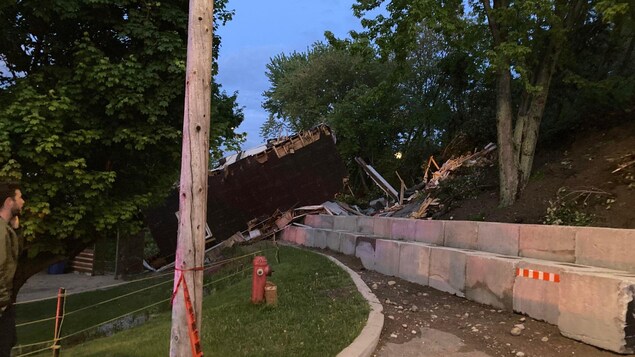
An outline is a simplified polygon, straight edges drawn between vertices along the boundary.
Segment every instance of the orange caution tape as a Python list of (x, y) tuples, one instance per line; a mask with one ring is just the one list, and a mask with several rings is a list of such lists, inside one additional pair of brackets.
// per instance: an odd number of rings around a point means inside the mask
[(558, 274), (533, 270), (529, 269), (517, 268), (517, 276), (522, 277), (552, 282), (559, 283), (560, 281), (560, 275)]
[[(179, 286), (183, 283), (184, 298), (186, 307), (187, 313), (188, 330), (192, 353), (192, 357), (203, 357), (204, 355), (201, 348), (200, 339), (198, 331), (196, 324), (196, 319), (194, 310), (185, 278), (182, 273), (180, 276), (172, 296), (172, 303), (178, 291)], [(191, 269), (175, 269), (181, 271), (194, 271), (203, 270), (203, 268), (195, 268)]]

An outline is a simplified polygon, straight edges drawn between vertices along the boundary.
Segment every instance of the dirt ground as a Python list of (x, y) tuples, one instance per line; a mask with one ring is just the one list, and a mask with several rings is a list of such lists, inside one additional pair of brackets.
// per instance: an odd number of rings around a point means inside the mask
[(498, 174), (496, 166), (487, 171), (487, 181), (484, 185), (490, 188), (483, 192), (475, 199), (467, 199), (453, 204), (454, 208), (437, 219), (480, 220), (499, 222), (542, 224), (550, 201), (555, 201), (559, 189), (564, 188), (568, 198), (573, 198), (582, 194), (581, 203), (586, 197), (585, 192), (596, 191), (600, 194), (590, 195), (586, 205), (580, 204), (577, 208), (582, 212), (593, 215), (593, 226), (620, 228), (635, 228), (635, 210), (631, 207), (635, 201), (635, 164), (615, 173), (611, 173), (622, 164), (635, 160), (635, 121), (626, 119), (623, 124), (609, 128), (594, 128), (572, 133), (556, 148), (537, 151), (532, 176), (522, 195), (514, 205), (503, 209), (498, 207)]
[[(404, 346), (399, 356), (535, 356), (547, 357), (564, 356), (595, 357), (621, 356), (567, 338), (561, 335), (556, 326), (518, 314), (497, 309), (427, 287), (405, 281), (395, 277), (390, 277), (364, 269), (359, 259), (326, 250), (320, 252), (333, 256), (359, 274), (383, 305), (385, 320), (375, 357), (395, 356), (396, 351), (400, 351), (394, 344), (400, 344)], [(435, 347), (430, 345), (435, 343), (434, 333), (438, 335), (444, 332), (459, 338), (454, 342), (461, 345), (458, 350), (445, 349), (445, 354), (438, 352), (429, 354), (425, 352)], [(422, 343), (413, 355), (412, 341), (423, 337)], [(522, 330), (519, 336), (512, 335), (511, 331), (517, 324)]]

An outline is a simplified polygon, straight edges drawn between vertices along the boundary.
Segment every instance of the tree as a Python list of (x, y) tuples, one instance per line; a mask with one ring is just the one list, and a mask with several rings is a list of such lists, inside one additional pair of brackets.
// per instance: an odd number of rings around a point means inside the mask
[[(436, 30), (443, 34), (447, 40), (455, 46), (463, 47), (477, 42), (468, 34), (482, 34), (483, 27), (487, 24), (490, 34), (487, 45), (483, 48), (487, 57), (484, 65), (495, 73), (496, 83), (496, 121), (499, 152), (500, 204), (506, 206), (512, 204), (528, 182), (531, 171), (540, 125), (547, 102), (551, 81), (561, 59), (560, 55), (573, 34), (599, 12), (622, 14), (629, 10), (626, 2), (609, 1), (545, 0), (528, 1), (494, 0), (470, 1), (468, 8), (472, 11), (466, 14), (463, 1), (440, 2), (428, 0), (410, 1), (401, 0), (390, 2), (387, 7), (390, 17), (379, 15), (372, 19), (361, 20), (367, 29), (366, 34), (387, 52), (395, 54), (396, 58), (404, 57), (402, 48), (411, 48), (415, 44), (416, 26), (421, 23), (433, 23)], [(378, 8), (384, 1), (359, 0), (354, 7), (356, 15), (361, 17), (369, 11)], [(461, 38), (453, 38), (452, 33), (467, 34)]]
[[(263, 136), (275, 136), (285, 130), (295, 131), (304, 130), (321, 122), (329, 123), (338, 137), (338, 151), (348, 161), (353, 183), (363, 184), (356, 177), (357, 166), (352, 159), (361, 155), (380, 171), (387, 174), (386, 179), (400, 185), (394, 172), (397, 168), (410, 185), (416, 183), (407, 178), (422, 176), (421, 165), (424, 157), (437, 151), (442, 138), (455, 132), (458, 127), (453, 119), (467, 116), (464, 112), (469, 101), (455, 93), (478, 85), (479, 81), (462, 75), (466, 72), (465, 60), (425, 24), (419, 24), (415, 40), (418, 45), (404, 50), (398, 61), (393, 53), (383, 53), (363, 35), (344, 40), (336, 39), (330, 32), (326, 33), (327, 43), (317, 43), (306, 52), (279, 55), (271, 59), (267, 73), (272, 87), (264, 93), (266, 100), (262, 105), (271, 114), (262, 129)], [(401, 159), (394, 158), (397, 152), (401, 153)]]
[(397, 148), (399, 137), (397, 130), (400, 126), (394, 112), (398, 106), (398, 89), (388, 80), (393, 70), (389, 64), (383, 64), (376, 61), (374, 51), (365, 44), (338, 40), (327, 34), (330, 44), (316, 43), (305, 53), (282, 54), (272, 58), (267, 67), (271, 88), (264, 93), (266, 99), (262, 106), (270, 113), (269, 119), (262, 128), (262, 136), (278, 136), (282, 130), (298, 131), (308, 129), (320, 123), (328, 123), (334, 130), (338, 140), (338, 151), (348, 162), (349, 168), (354, 170), (356, 166), (353, 160), (355, 156), (363, 156), (380, 167), (395, 161), (393, 155)]
[[(493, 50), (492, 61), (496, 68), (497, 86), (496, 102), (497, 106), (496, 114), (498, 138), (500, 195), (500, 206), (510, 206), (527, 183), (530, 175), (540, 126), (547, 100), (551, 81), (568, 33), (584, 21), (589, 10), (585, 1), (537, 1), (531, 4), (500, 1), (495, 1), (493, 8), (488, 0), (482, 0), (482, 12), (486, 15), (493, 41)], [(512, 96), (512, 81), (513, 71), (519, 76), (522, 82), (522, 88), (516, 116), (514, 124)]]
[[(121, 0), (105, 1), (66, 0), (46, 3), (23, 2), (7, 3), (0, 6), (0, 56), (7, 70), (0, 88), (0, 175), (20, 179), (28, 196), (28, 206), (23, 232), (30, 242), (29, 255), (16, 277), (17, 288), (30, 276), (54, 261), (74, 256), (98, 238), (105, 237), (116, 228), (133, 235), (141, 226), (141, 211), (163, 200), (177, 181), (179, 170), (188, 7), (187, 2), (177, 1), (150, 2)], [(236, 94), (229, 96), (215, 83), (213, 90), (214, 131), (211, 140), (212, 144), (235, 143), (243, 138), (233, 132), (244, 116), (236, 103)], [(220, 26), (233, 15), (225, 9), (225, 1), (216, 1), (215, 23)], [(218, 53), (220, 39), (214, 39), (214, 54)]]

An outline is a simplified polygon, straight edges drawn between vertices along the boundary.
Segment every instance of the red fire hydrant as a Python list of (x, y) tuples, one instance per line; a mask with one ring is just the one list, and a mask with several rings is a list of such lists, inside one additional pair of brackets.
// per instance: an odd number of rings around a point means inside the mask
[(272, 271), (267, 263), (266, 257), (262, 256), (255, 256), (253, 262), (252, 287), (252, 293), (251, 302), (255, 304), (264, 302), (265, 287), (266, 283), (266, 277), (271, 275)]

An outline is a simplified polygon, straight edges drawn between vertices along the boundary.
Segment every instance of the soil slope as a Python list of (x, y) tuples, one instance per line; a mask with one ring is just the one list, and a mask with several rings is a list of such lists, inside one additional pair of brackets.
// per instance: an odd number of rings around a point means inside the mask
[[(586, 225), (620, 228), (635, 228), (635, 164), (613, 173), (621, 165), (635, 160), (635, 120), (626, 118), (621, 124), (608, 129), (590, 129), (577, 133), (573, 132), (558, 149), (544, 150), (537, 152), (532, 176), (522, 195), (513, 206), (505, 208), (498, 208), (497, 170), (493, 168), (489, 172), (488, 180), (491, 188), (481, 193), (477, 198), (453, 203), (453, 208), (438, 219), (471, 220), (479, 220), (516, 223), (544, 223), (548, 207), (562, 207), (563, 202), (570, 210), (570, 215), (577, 212), (590, 220)], [(566, 215), (561, 212), (552, 216)]]

